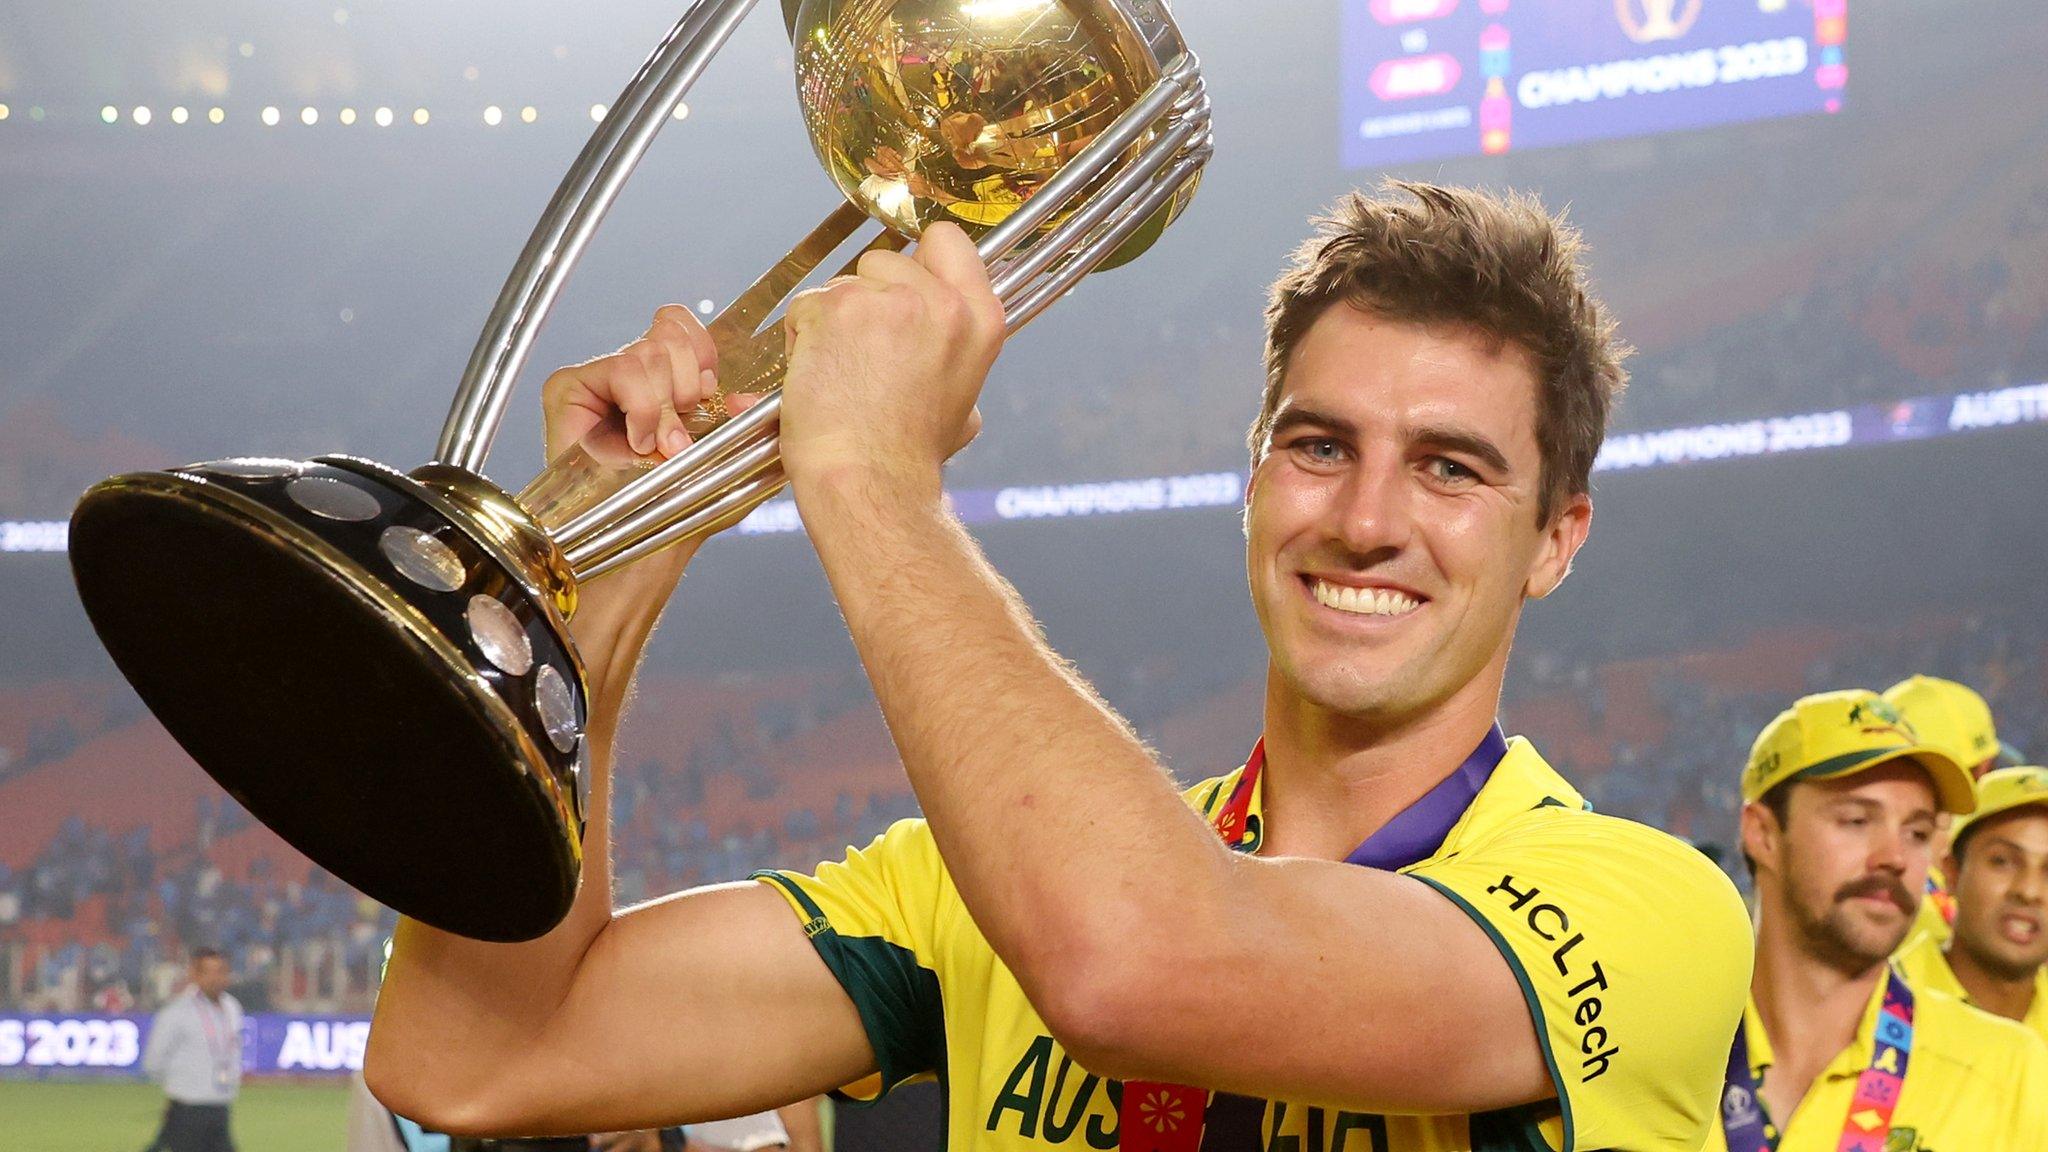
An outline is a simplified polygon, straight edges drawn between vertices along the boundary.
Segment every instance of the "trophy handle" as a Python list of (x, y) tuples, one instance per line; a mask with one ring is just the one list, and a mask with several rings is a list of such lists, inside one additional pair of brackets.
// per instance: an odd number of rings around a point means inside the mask
[[(782, 487), (775, 439), (783, 336), (774, 324), (742, 342), (734, 338), (774, 307), (831, 249), (800, 262), (807, 246), (840, 226), (837, 213), (734, 303), (720, 350), (721, 400), (732, 391), (766, 391), (763, 400), (702, 434), (689, 450), (647, 469), (607, 465), (574, 448), (526, 489), (578, 579), (589, 579), (682, 539), (728, 527)], [(437, 463), (480, 474), (541, 323), (608, 208), (676, 105), (757, 0), (696, 0), (628, 84), (555, 193), (501, 292), (467, 367), (436, 450)], [(1155, 86), (979, 242), (980, 253), (994, 273), (1011, 333), (1020, 328), (1152, 222), (1152, 214), (1177, 209), (1189, 198), (1210, 152), (1209, 105), (1194, 55), (1183, 50), (1164, 65)], [(1107, 180), (1084, 204), (1007, 264), (1006, 259), (1100, 178)], [(691, 414), (693, 432), (718, 422), (716, 407)], [(1112, 175), (1111, 170), (1143, 140), (1138, 156)]]
[[(861, 209), (849, 203), (840, 206), (707, 325), (719, 353), (719, 386), (716, 394), (683, 417), (691, 436), (702, 437), (732, 419), (727, 398), (736, 395), (759, 395), (779, 389), (786, 367), (786, 341), (780, 321), (762, 328), (763, 323), (838, 248), (871, 219)], [(565, 450), (516, 496), (519, 503), (550, 533), (558, 532), (578, 514), (660, 464), (659, 458), (642, 457), (622, 462), (606, 462), (594, 457), (582, 443)], [(839, 276), (851, 273), (866, 252), (903, 249), (909, 240), (885, 229), (839, 270)]]
[(466, 368), (436, 448), (436, 461), (480, 474), (509, 404), (515, 382), (542, 324), (587, 243), (650, 144), (712, 58), (752, 8), (757, 0), (695, 0), (625, 87), (560, 184), (500, 292)]
[[(1184, 54), (1167, 66), (1155, 87), (979, 243), (979, 251), (992, 270), (992, 284), (1005, 305), (1006, 330), (1013, 335), (1166, 210), (1185, 205), (1212, 150), (1209, 101), (1193, 54)], [(686, 538), (717, 531), (736, 522), (784, 486), (774, 432), (781, 398), (771, 393), (682, 452), (635, 477), (552, 532), (579, 580), (595, 577)], [(1149, 133), (1144, 149), (1047, 234), (1019, 252), (1020, 245), (1107, 172)], [(763, 334), (773, 334), (780, 353), (779, 325)]]

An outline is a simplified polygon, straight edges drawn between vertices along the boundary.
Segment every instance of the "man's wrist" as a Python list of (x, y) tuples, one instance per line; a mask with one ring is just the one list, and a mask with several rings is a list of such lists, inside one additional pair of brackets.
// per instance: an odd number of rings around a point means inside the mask
[(592, 727), (599, 725), (599, 712), (624, 700), (623, 685), (630, 680), (644, 648), (673, 595), (684, 570), (700, 544), (690, 540), (599, 578), (581, 589), (581, 602), (570, 628), (582, 659), (592, 698)]
[(828, 467), (805, 474), (792, 482), (793, 493), (806, 527), (813, 537), (845, 527), (870, 529), (884, 524), (926, 519), (947, 514), (940, 466), (878, 461), (857, 461)]

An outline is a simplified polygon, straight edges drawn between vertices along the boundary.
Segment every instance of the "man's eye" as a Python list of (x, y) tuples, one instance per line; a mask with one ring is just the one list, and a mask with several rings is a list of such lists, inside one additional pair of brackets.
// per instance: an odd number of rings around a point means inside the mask
[(1449, 458), (1439, 456), (1429, 458), (1426, 466), (1432, 476), (1441, 481), (1460, 484), (1476, 481), (1480, 478), (1477, 472), (1463, 464)]
[(1335, 441), (1325, 437), (1308, 437), (1295, 441), (1291, 448), (1314, 462), (1323, 463), (1336, 462), (1342, 458), (1342, 447)]

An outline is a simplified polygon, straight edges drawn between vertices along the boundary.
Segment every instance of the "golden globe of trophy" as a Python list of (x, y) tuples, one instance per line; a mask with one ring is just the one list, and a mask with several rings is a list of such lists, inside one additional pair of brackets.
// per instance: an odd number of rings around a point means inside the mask
[[(485, 479), (481, 469), (539, 327), (589, 238), (648, 145), (755, 0), (696, 0), (626, 88), (563, 180), (500, 294), (462, 380), (432, 463), (406, 473), (350, 456), (231, 459), (116, 477), (90, 489), (74, 512), (69, 548), (80, 597), (112, 658), (171, 734), (236, 800), (319, 865), (403, 914), (480, 940), (515, 941), (543, 935), (566, 915), (578, 884), (586, 807), (584, 676), (568, 628), (580, 582), (736, 521), (782, 487), (776, 433), (784, 338), (775, 316), (789, 295), (874, 219), (883, 227), (864, 247), (904, 248), (931, 221), (955, 220), (975, 234), (1014, 332), (1095, 268), (1129, 259), (1151, 243), (1190, 198), (1210, 152), (1209, 109), (1196, 63), (1161, 0), (784, 0), (803, 114), (818, 155), (847, 201), (709, 325), (720, 352), (721, 394), (690, 415), (694, 445), (667, 461), (603, 462), (572, 448), (515, 497)], [(758, 393), (761, 401), (730, 417), (725, 396)]]

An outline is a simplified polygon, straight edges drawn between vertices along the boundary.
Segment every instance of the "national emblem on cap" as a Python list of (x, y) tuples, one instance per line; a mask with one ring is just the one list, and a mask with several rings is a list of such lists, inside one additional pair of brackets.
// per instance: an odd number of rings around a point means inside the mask
[(1865, 690), (1847, 690), (1808, 695), (1775, 717), (1757, 738), (1741, 782), (1744, 801), (1753, 802), (1780, 785), (1794, 780), (1832, 778), (1865, 771), (1900, 760), (1911, 759), (1928, 772), (1943, 811), (1966, 814), (1976, 806), (1975, 788), (1967, 771), (1947, 751), (1923, 741), (1895, 706), (1876, 693)]
[(1999, 757), (2000, 745), (1990, 707), (1981, 695), (1962, 683), (1930, 676), (1916, 675), (1888, 688), (1883, 695), (1912, 727), (1922, 741), (1942, 749), (1967, 770)]

